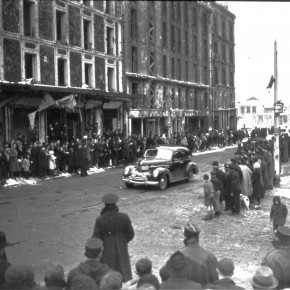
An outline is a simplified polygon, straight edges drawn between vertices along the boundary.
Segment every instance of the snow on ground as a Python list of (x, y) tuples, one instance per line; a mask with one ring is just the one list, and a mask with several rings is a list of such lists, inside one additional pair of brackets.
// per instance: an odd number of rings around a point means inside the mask
[[(37, 185), (41, 183), (42, 179), (38, 178), (32, 178), (32, 177), (28, 179), (22, 178), (14, 178), (16, 179), (9, 178), (4, 186), (5, 187), (16, 187), (24, 185)], [(46, 180), (62, 178), (67, 178), (69, 177), (76, 176), (76, 174), (72, 174), (65, 172), (64, 173), (60, 173), (59, 175), (52, 177), (47, 177), (43, 179)], [(103, 172), (107, 169), (111, 168), (113, 167), (107, 167), (106, 169), (102, 168), (93, 167), (88, 170), (88, 175), (96, 174), (97, 173)]]

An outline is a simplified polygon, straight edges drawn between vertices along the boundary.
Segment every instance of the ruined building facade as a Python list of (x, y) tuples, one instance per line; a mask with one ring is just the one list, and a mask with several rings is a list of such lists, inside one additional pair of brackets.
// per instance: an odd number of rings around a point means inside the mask
[[(214, 2), (194, 1), (109, 1), (77, 0), (0, 0), (0, 142), (15, 139), (18, 133), (25, 135), (30, 140), (34, 138), (44, 142), (48, 141), (49, 132), (56, 129), (63, 135), (65, 140), (94, 133), (101, 135), (107, 130), (121, 130), (128, 136), (135, 133), (144, 136), (166, 133), (206, 131), (210, 128), (215, 129), (236, 129), (236, 119), (234, 77), (235, 68), (234, 57), (234, 25), (235, 17), (226, 7)], [(60, 100), (67, 96), (73, 96), (75, 103), (73, 107), (51, 105), (51, 102)], [(38, 110), (31, 119), (27, 116)]]
[(132, 133), (139, 133), (146, 136), (166, 133), (170, 135), (177, 132), (204, 132), (210, 129), (236, 129), (236, 121), (234, 75), (235, 68), (234, 59), (234, 23), (235, 17), (226, 7), (212, 2), (196, 1), (124, 1), (124, 68), (126, 91), (135, 94), (145, 94), (146, 98), (135, 99), (129, 112), (129, 128)]
[[(123, 62), (122, 51), (122, 1), (63, 0), (0, 0), (0, 48), (0, 142), (15, 139), (18, 133), (25, 135), (30, 140), (35, 138), (47, 143), (48, 128), (60, 131), (64, 136), (64, 140), (82, 136), (86, 134), (103, 134), (105, 130), (125, 130), (128, 123), (128, 109), (133, 95), (124, 93), (122, 73)], [(54, 105), (50, 106), (51, 100), (57, 101), (68, 95), (73, 96), (76, 102), (74, 109), (63, 108)], [(33, 131), (27, 115), (37, 110), (40, 105), (43, 109), (35, 114), (35, 125)]]

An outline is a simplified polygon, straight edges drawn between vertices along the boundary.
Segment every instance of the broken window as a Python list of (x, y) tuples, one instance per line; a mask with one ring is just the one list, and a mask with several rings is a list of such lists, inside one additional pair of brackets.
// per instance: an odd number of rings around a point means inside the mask
[(172, 108), (175, 108), (175, 90), (176, 89), (172, 88), (171, 93), (171, 98)]
[(154, 22), (155, 16), (154, 18), (155, 11), (154, 6), (155, 8), (155, 4), (154, 1), (149, 1), (149, 18), (148, 16), (149, 22), (149, 34), (148, 32), (149, 41), (154, 42), (154, 30), (155, 30), (154, 26), (155, 26)]
[(90, 0), (83, 0), (83, 5), (88, 6), (90, 6)]
[(155, 53), (153, 52), (148, 53), (150, 54), (149, 57), (149, 74), (152, 76), (156, 75), (155, 74)]
[(172, 57), (171, 62), (171, 67), (172, 79), (175, 79), (175, 59), (176, 58)]
[(85, 84), (86, 84), (90, 87), (92, 87), (93, 86), (92, 81), (92, 64), (86, 63), (85, 64), (85, 68), (84, 66), (85, 72)]
[(36, 54), (26, 53), (25, 54), (25, 73), (25, 79), (28, 79), (33, 78), (35, 81), (36, 79), (37, 63)]
[(24, 35), (27, 36), (35, 37), (36, 28), (35, 14), (35, 3), (31, 1), (27, 0), (23, 0), (23, 23)]
[(138, 71), (138, 62), (137, 51), (137, 47), (132, 46), (132, 71), (133, 73), (137, 73)]
[(107, 43), (107, 54), (109, 55), (113, 55), (114, 53), (114, 29), (110, 27), (107, 27), (106, 39)]
[(83, 22), (83, 33), (84, 49), (92, 50), (92, 40), (91, 38), (92, 34), (91, 30), (92, 26), (92, 22), (88, 20), (84, 19)]
[(149, 91), (150, 97), (150, 108), (154, 108), (155, 106), (155, 88), (154, 84), (151, 83), (150, 86), (150, 93)]
[(166, 78), (167, 76), (167, 59), (166, 55), (163, 55), (163, 77)]
[(56, 10), (56, 41), (62, 44), (66, 44), (66, 13), (58, 10)]
[(136, 39), (137, 37), (137, 15), (136, 10), (135, 8), (131, 8), (131, 37), (132, 39)]
[(166, 48), (167, 48), (167, 24), (164, 20), (162, 23), (162, 33), (163, 47)]
[(171, 26), (171, 49), (174, 54), (175, 52), (175, 28), (172, 24)]
[(110, 91), (110, 92), (115, 90), (115, 69), (111, 67), (108, 67), (107, 72), (108, 87), (108, 91)]
[(61, 86), (66, 86), (67, 84), (67, 61), (66, 59), (58, 58), (57, 65), (58, 63), (57, 71), (58, 69), (58, 85)]

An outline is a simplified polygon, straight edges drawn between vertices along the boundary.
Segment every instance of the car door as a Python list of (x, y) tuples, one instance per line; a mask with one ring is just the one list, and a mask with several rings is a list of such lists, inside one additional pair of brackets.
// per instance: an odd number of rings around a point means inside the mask
[(185, 172), (184, 165), (184, 161), (182, 160), (182, 156), (181, 152), (177, 151), (175, 151), (172, 156), (172, 165), (171, 170), (173, 178), (174, 179), (178, 179), (184, 177)]

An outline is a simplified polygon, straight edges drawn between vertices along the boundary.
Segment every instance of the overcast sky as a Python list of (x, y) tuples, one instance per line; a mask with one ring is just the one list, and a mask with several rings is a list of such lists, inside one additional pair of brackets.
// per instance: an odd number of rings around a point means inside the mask
[(290, 104), (289, 90), (290, 80), (290, 2), (260, 2), (248, 1), (238, 2), (228, 1), (227, 3), (230, 11), (236, 15), (235, 26), (235, 62), (236, 66), (235, 75), (236, 98), (241, 101), (251, 97), (256, 97), (265, 101), (265, 105), (273, 105), (274, 101), (274, 85), (270, 91), (266, 88), (273, 73), (274, 76), (274, 41), (277, 40), (278, 62), (278, 99), (282, 100), (285, 104)]

